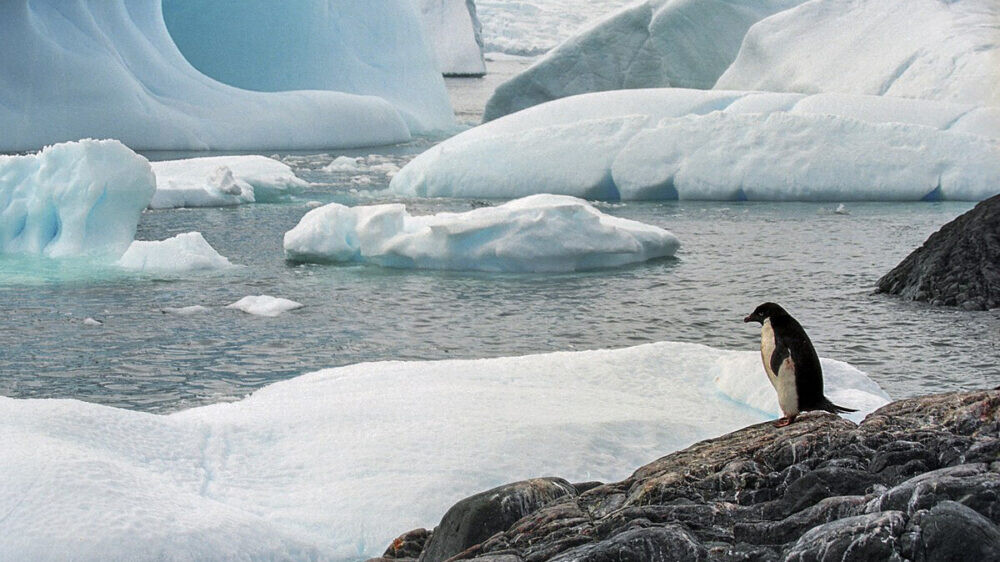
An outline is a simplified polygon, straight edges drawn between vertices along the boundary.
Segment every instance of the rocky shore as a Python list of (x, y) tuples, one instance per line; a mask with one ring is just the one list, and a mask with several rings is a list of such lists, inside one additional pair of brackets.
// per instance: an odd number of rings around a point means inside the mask
[(604, 562), (690, 560), (910, 560), (915, 561), (1000, 560), (1000, 389), (926, 396), (894, 402), (874, 412), (858, 425), (826, 413), (810, 413), (786, 428), (758, 424), (675, 452), (638, 469), (631, 477), (616, 483), (571, 483), (558, 478), (541, 478), (502, 486), (465, 499), (453, 506), (434, 530), (416, 529), (397, 538), (379, 560), (514, 562)]
[(1000, 307), (1000, 194), (980, 203), (976, 207), (947, 224), (927, 239), (924, 244), (878, 281), (876, 292), (900, 295), (906, 299), (929, 302), (936, 305), (957, 306), (969, 310), (986, 310)]

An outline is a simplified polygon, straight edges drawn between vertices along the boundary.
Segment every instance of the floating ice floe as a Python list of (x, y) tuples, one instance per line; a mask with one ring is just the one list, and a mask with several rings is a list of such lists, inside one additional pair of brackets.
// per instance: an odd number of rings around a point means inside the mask
[[(454, 123), (446, 90), (426, 44), (417, 8), (409, 3), (337, 1), (335, 6), (320, 0), (285, 3), (249, 3), (239, 6), (211, 1), (109, 0), (42, 0), (0, 3), (0, 51), (18, 54), (0, 59), (0, 150), (31, 150), (55, 142), (91, 137), (115, 138), (135, 149), (201, 150), (286, 149), (390, 144), (410, 139), (411, 131), (447, 129)], [(223, 79), (258, 91), (243, 90), (210, 78), (191, 65), (175, 44), (175, 37), (196, 66), (211, 62), (209, 72), (230, 70)], [(273, 78), (273, 89), (256, 85)], [(172, 23), (169, 34), (163, 17)]]
[[(325, 370), (268, 386), (239, 402), (201, 407), (168, 415), (141, 413), (72, 400), (24, 400), (0, 398), (0, 430), (5, 451), (0, 471), (0, 560), (214, 559), (360, 559), (379, 555), (401, 529), (434, 526), (448, 507), (463, 497), (510, 481), (554, 474), (574, 481), (617, 481), (645, 463), (699, 441), (780, 415), (757, 351), (723, 351), (693, 344), (661, 343), (610, 351), (592, 351), (464, 361), (370, 363)], [(854, 421), (886, 402), (888, 397), (865, 375), (845, 363), (823, 359), (827, 395), (836, 403), (861, 409)]]
[(474, 0), (420, 0), (420, 8), (426, 34), (432, 45), (439, 70), (446, 76), (483, 76), (486, 72), (482, 49), (481, 24), (477, 16)]
[(800, 92), (839, 92), (930, 99), (964, 104), (1000, 106), (1000, 4), (994, 0), (813, 0), (762, 21), (751, 28), (735, 61), (719, 79), (716, 88)]
[(115, 264), (126, 269), (150, 273), (183, 273), (227, 269), (235, 266), (227, 258), (219, 254), (203, 237), (200, 232), (187, 232), (162, 241), (135, 241)]
[(306, 181), (299, 179), (288, 165), (273, 159), (257, 155), (207, 157), (153, 162), (152, 167), (156, 175), (157, 188), (149, 207), (156, 209), (184, 207), (205, 207), (228, 206), (254, 202), (271, 202), (279, 200), (298, 189), (310, 185)]
[(181, 307), (166, 307), (160, 310), (165, 313), (181, 316), (189, 316), (210, 311), (209, 308), (202, 305), (191, 305), (193, 306)]
[(443, 213), (427, 216), (411, 216), (402, 204), (349, 207), (334, 203), (309, 211), (295, 228), (285, 234), (284, 249), (288, 260), (303, 262), (366, 262), (388, 267), (466, 270), (531, 272), (555, 272), (618, 266), (673, 255), (679, 246), (678, 238), (658, 227), (603, 214), (585, 201), (568, 196), (536, 195), (494, 207), (485, 207), (462, 213)]
[(304, 307), (301, 303), (283, 298), (278, 298), (266, 295), (260, 295), (258, 296), (247, 296), (225, 307), (227, 308), (239, 310), (252, 315), (270, 317), (275, 317), (289, 311)]
[[(147, 160), (115, 140), (81, 140), (47, 147), (37, 154), (22, 156), (0, 156), (0, 253), (38, 254), (51, 257), (86, 256), (118, 258), (133, 240), (141, 212), (149, 203), (155, 189), (154, 175)], [(0, 7), (1, 13), (10, 7)]]
[(624, 89), (667, 87), (710, 89), (736, 57), (746, 31), (761, 19), (799, 4), (804, 0), (748, 0), (737, 2), (722, 0), (647, 0), (629, 6), (579, 32), (542, 57), (532, 66), (496, 88), (484, 110), (484, 122), (551, 100), (591, 92)]
[(542, 191), (605, 200), (678, 199), (692, 200), (857, 201), (981, 200), (1000, 192), (1000, 125), (1000, 108), (976, 107), (924, 100), (839, 94), (801, 94), (679, 89), (649, 89), (593, 93), (551, 101), (476, 127), (440, 143), (417, 157), (392, 179), (390, 189), (399, 195), (513, 198)]
[(103, 325), (103, 322), (101, 322), (91, 317), (87, 317), (82, 322), (84, 325), (94, 327)]

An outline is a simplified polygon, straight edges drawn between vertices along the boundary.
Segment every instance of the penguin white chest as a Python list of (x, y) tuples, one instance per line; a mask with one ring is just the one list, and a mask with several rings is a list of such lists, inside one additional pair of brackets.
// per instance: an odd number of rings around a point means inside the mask
[(762, 327), (761, 338), (761, 355), (764, 368), (772, 385), (777, 391), (779, 406), (785, 416), (795, 415), (799, 413), (797, 387), (796, 389), (795, 366), (790, 356), (785, 358), (780, 365), (777, 373), (773, 371), (771, 359), (776, 349), (775, 335), (769, 319), (765, 319)]

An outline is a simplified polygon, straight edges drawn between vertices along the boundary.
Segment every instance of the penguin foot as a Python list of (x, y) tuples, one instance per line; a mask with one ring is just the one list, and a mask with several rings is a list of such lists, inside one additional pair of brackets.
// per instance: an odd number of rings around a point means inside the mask
[(779, 419), (774, 423), (774, 427), (784, 427), (794, 422), (796, 415), (786, 416)]

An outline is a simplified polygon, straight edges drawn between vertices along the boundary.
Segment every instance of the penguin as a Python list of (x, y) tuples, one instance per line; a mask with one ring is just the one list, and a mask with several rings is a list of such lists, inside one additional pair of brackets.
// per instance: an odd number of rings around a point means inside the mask
[(824, 396), (821, 364), (812, 343), (801, 325), (779, 305), (769, 302), (760, 305), (749, 315), (744, 318), (744, 322), (761, 322), (761, 352), (764, 369), (778, 396), (779, 405), (784, 416), (775, 422), (775, 427), (783, 427), (792, 423), (801, 411), (822, 410), (837, 414), (858, 411), (834, 404)]

